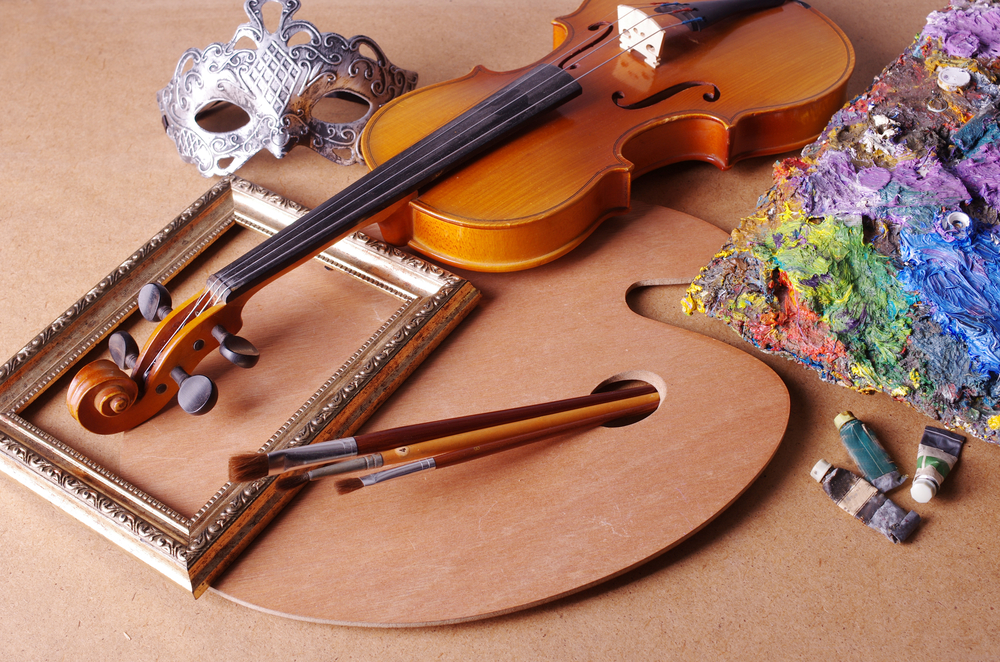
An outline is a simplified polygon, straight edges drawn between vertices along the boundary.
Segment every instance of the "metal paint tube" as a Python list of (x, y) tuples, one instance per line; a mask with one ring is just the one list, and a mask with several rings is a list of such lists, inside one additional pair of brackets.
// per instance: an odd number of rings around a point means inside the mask
[(900, 475), (897, 467), (870, 429), (848, 410), (835, 417), (834, 421), (839, 430), (841, 441), (864, 476), (869, 482), (882, 492), (888, 492), (904, 483), (907, 477)]
[(966, 438), (947, 430), (926, 426), (918, 450), (917, 468), (911, 488), (911, 495), (916, 502), (925, 503), (935, 496), (941, 483), (955, 465), (962, 450)]
[(920, 516), (914, 511), (906, 512), (890, 500), (870, 483), (860, 477), (845, 469), (834, 467), (827, 461), (819, 460), (809, 474), (820, 483), (824, 490), (833, 501), (844, 510), (870, 527), (882, 533), (894, 543), (904, 542), (920, 522)]

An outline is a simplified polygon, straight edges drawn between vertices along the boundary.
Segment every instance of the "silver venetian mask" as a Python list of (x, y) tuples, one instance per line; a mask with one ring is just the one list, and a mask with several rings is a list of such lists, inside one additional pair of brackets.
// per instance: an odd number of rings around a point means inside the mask
[[(262, 148), (281, 158), (297, 144), (303, 144), (343, 166), (362, 161), (357, 145), (364, 124), (382, 104), (416, 87), (417, 74), (391, 65), (377, 44), (365, 35), (347, 39), (335, 33), (320, 33), (310, 22), (291, 19), (300, 6), (299, 0), (278, 0), (282, 6), (280, 22), (275, 34), (266, 30), (260, 8), (269, 0), (247, 0), (243, 8), (252, 21), (239, 26), (230, 43), (213, 43), (203, 51), (193, 48), (183, 53), (170, 83), (156, 95), (166, 130), (185, 162), (196, 164), (203, 176), (231, 174)], [(325, 97), (340, 97), (369, 104), (363, 116), (345, 123), (331, 123), (314, 118), (313, 107)], [(198, 122), (218, 108), (237, 106), (250, 119), (233, 130), (209, 131)], [(236, 48), (237, 41), (246, 36), (256, 44), (256, 49)], [(289, 42), (297, 33), (306, 33), (309, 42), (289, 46)], [(375, 54), (375, 60), (360, 53), (362, 45)]]

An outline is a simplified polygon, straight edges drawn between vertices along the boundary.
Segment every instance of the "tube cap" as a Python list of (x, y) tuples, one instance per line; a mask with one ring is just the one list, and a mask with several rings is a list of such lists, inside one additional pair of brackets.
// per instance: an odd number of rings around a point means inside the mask
[(966, 87), (971, 81), (971, 75), (969, 71), (963, 68), (955, 67), (944, 67), (938, 71), (938, 86), (947, 91), (955, 91)]
[(810, 475), (818, 482), (822, 481), (823, 478), (833, 465), (821, 458), (810, 471)]
[(834, 422), (838, 430), (845, 424), (849, 421), (856, 418), (852, 412), (848, 411), (844, 411), (835, 417)]
[(927, 503), (935, 496), (938, 486), (931, 481), (926, 480), (922, 480), (918, 477), (912, 483), (910, 492), (913, 499), (919, 503)]

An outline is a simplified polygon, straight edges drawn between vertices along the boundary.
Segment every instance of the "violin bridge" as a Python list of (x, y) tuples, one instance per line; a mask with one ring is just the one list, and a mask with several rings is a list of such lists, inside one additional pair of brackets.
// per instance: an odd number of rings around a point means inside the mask
[(620, 48), (624, 51), (631, 51), (641, 56), (645, 61), (647, 65), (654, 69), (660, 66), (664, 36), (664, 28), (646, 12), (640, 9), (626, 5), (617, 5)]

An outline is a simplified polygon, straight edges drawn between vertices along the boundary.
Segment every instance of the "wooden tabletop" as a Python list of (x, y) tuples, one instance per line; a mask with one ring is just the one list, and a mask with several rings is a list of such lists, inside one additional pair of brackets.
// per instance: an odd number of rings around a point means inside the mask
[[(248, 608), (211, 591), (196, 601), (169, 580), (15, 482), (0, 476), (0, 552), (6, 560), (0, 595), (5, 654), (13, 659), (331, 659), (734, 659), (766, 657), (780, 659), (988, 659), (995, 655), (999, 536), (992, 530), (998, 504), (996, 471), (1000, 448), (971, 439), (956, 470), (933, 502), (918, 507), (903, 490), (892, 497), (925, 519), (912, 541), (894, 546), (835, 507), (807, 473), (819, 458), (850, 467), (832, 418), (846, 408), (871, 425), (900, 465), (914, 466), (913, 450), (928, 420), (887, 397), (862, 395), (820, 382), (815, 374), (782, 359), (760, 355), (720, 324), (679, 312), (680, 286), (640, 288), (628, 296), (633, 307), (653, 318), (711, 336), (756, 356), (781, 376), (792, 398), (788, 429), (769, 467), (734, 504), (699, 532), (666, 554), (606, 583), (542, 606), (477, 622), (407, 630), (353, 628), (295, 620)], [(8, 2), (0, 5), (3, 95), (2, 162), (4, 203), (0, 211), (0, 355), (11, 356), (213, 183), (181, 160), (162, 128), (155, 100), (185, 49), (228, 41), (245, 16), (240, 1), (83, 2)], [(575, 10), (575, 0), (487, 2), (358, 3), (306, 0), (297, 17), (343, 35), (367, 34), (400, 66), (419, 72), (421, 86), (463, 75), (478, 63), (499, 71), (523, 66), (545, 55), (552, 43), (550, 19)], [(678, 164), (642, 177), (632, 188), (635, 199), (688, 213), (729, 232), (769, 186), (772, 158), (759, 158), (722, 172), (707, 164)], [(917, 0), (862, 4), (845, 0), (817, 0), (812, 4), (840, 25), (854, 45), (858, 62), (847, 92), (857, 94), (908, 45), (939, 1)], [(364, 172), (362, 167), (341, 168), (300, 147), (280, 162), (265, 152), (253, 158), (238, 174), (304, 205), (314, 206)], [(100, 459), (112, 467), (120, 458), (109, 448)]]

